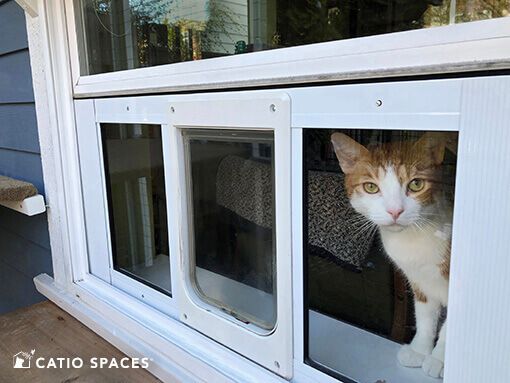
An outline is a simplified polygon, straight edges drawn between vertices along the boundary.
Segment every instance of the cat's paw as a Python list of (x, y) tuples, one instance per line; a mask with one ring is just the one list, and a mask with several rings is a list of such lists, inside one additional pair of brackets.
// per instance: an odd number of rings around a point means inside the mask
[(422, 368), (426, 374), (432, 377), (437, 378), (442, 378), (444, 373), (444, 362), (431, 355), (428, 355), (425, 359), (423, 363)]
[(426, 357), (427, 356), (412, 349), (410, 345), (403, 345), (400, 349), (397, 355), (397, 358), (400, 364), (406, 367), (421, 367)]

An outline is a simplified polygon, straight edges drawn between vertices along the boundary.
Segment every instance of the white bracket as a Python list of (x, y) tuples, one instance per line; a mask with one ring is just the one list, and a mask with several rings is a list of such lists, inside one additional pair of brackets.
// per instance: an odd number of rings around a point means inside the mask
[(38, 11), (37, 0), (15, 0), (18, 5), (23, 8), (23, 9), (29, 16), (33, 18), (38, 16)]
[(42, 213), (46, 211), (46, 207), (44, 197), (38, 193), (37, 195), (27, 198), (22, 201), (0, 201), (0, 205), (14, 210), (29, 216), (31, 216)]

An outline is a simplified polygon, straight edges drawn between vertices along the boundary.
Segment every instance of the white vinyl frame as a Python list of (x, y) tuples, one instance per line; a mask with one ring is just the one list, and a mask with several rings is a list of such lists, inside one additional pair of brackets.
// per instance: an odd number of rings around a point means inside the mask
[[(84, 101), (76, 109), (77, 121), (76, 126), (79, 152), (81, 163), (82, 190), (85, 220), (87, 228), (88, 263), (88, 271), (92, 274), (145, 302), (149, 305), (173, 317), (178, 318), (175, 301), (171, 297), (148, 286), (114, 269), (110, 228), (110, 223), (103, 152), (103, 147), (101, 139), (101, 123), (133, 123), (128, 113), (120, 113), (114, 116), (110, 114), (105, 115), (100, 112), (109, 108), (94, 108), (94, 101)], [(143, 123), (157, 125), (161, 128), (163, 154), (168, 152), (170, 138), (168, 133), (169, 127), (161, 122), (153, 122), (150, 117), (145, 118)], [(174, 186), (170, 179), (166, 176), (165, 185), (167, 190)], [(167, 211), (171, 211), (171, 201), (167, 200)], [(166, 170), (168, 161), (164, 161), (163, 165)], [(169, 278), (171, 268), (168, 268)], [(172, 284), (176, 281), (171, 278)]]
[[(78, 143), (80, 156), (90, 273), (135, 297), (160, 311), (184, 322), (228, 347), (285, 377), (292, 377), (292, 317), (290, 201), (291, 188), (290, 175), (290, 100), (285, 92), (261, 92), (174, 97), (163, 102), (162, 98), (149, 97), (135, 99), (102, 99), (78, 101), (76, 106)], [(277, 322), (274, 329), (268, 334), (262, 335), (242, 326), (232, 318), (211, 306), (200, 303), (200, 299), (194, 294), (190, 275), (187, 200), (184, 148), (182, 129), (231, 129), (251, 131), (270, 131), (274, 133), (275, 183), (275, 217)], [(161, 129), (164, 163), (172, 279), (172, 298), (165, 295), (113, 269), (112, 248), (109, 225), (109, 213), (101, 138), (101, 127), (102, 123), (139, 123), (160, 125)]]
[[(151, 93), (183, 89), (210, 89), (231, 86), (250, 86), (324, 81), (510, 68), (509, 18), (483, 21), (417, 31), (412, 31), (204, 61), (85, 77), (79, 77), (76, 33), (71, 0), (15, 0), (27, 9), (27, 27), (48, 211), (48, 217), (53, 263), (53, 278), (43, 274), (35, 278), (36, 287), (43, 294), (130, 356), (151, 357), (149, 371), (165, 381), (283, 382), (284, 380), (124, 292), (88, 272), (84, 214), (76, 129), (76, 119), (88, 117), (76, 113), (84, 104), (93, 109), (93, 100), (72, 100), (77, 97)], [(494, 190), (510, 190), (509, 163), (507, 145), (510, 139), (508, 120), (510, 100), (510, 79), (506, 77), (460, 79), (462, 93), (456, 101), (462, 111), (459, 122), (460, 137), (458, 170), (453, 246), (455, 254), (451, 267), (449, 321), (457, 325), (449, 327), (447, 343), (445, 383), (469, 383), (506, 381), (510, 373), (507, 357), (510, 353), (510, 310), (503, 303), (510, 294), (507, 220), (510, 215), (510, 204), (506, 198), (494, 198)], [(300, 342), (295, 342), (293, 382), (333, 382), (337, 381), (303, 364), (303, 350)], [(295, 339), (302, 337), (302, 263), (293, 262), (293, 302)], [(300, 235), (300, 169), (293, 166), (293, 257), (299, 257)], [(292, 144), (298, 150), (301, 144), (300, 128), (313, 123), (304, 116), (293, 116)], [(379, 85), (370, 91), (370, 101), (379, 96)], [(428, 98), (420, 98), (424, 106), (437, 95), (428, 93)], [(301, 155), (292, 151), (293, 165)], [(376, 117), (371, 125), (377, 127)]]
[[(177, 295), (182, 321), (226, 346), (284, 377), (292, 378), (292, 333), (291, 230), (290, 226), (291, 216), (291, 177), (290, 99), (285, 92), (276, 92), (266, 91), (241, 93), (182, 96), (171, 97), (166, 109), (168, 113), (171, 138), (170, 156), (172, 167), (169, 176), (173, 181), (174, 202), (173, 227), (178, 229), (178, 238), (172, 249), (179, 254), (179, 264), (176, 275)], [(194, 292), (192, 279), (190, 272), (193, 266), (191, 262), (189, 195), (188, 179), (184, 139), (182, 135), (183, 129), (232, 129), (244, 131), (269, 131), (274, 133), (275, 225), (274, 236), (276, 256), (276, 281), (277, 321), (275, 327), (268, 333), (263, 333), (240, 323), (211, 305), (205, 303)]]
[[(286, 218), (292, 223), (292, 263), (283, 263), (278, 267), (292, 269), (293, 286), (291, 300), (289, 282), (280, 289), (284, 301), (290, 305), (284, 305), (283, 316), (288, 315), (292, 310), (294, 331), (292, 337), (287, 333), (287, 342), (293, 338), (293, 380), (297, 382), (305, 381), (330, 382), (334, 379), (305, 364), (303, 307), (302, 218), (302, 130), (306, 128), (426, 130), (431, 131), (460, 131), (461, 137), (463, 133), (461, 128), (463, 89), (466, 85), (483, 79), (438, 80), (299, 88), (276, 91), (257, 91), (187, 95), (126, 97), (75, 101), (80, 143), (92, 156), (82, 156), (82, 168), (86, 169), (96, 163), (102, 163), (100, 158), (94, 159), (94, 146), (79, 132), (88, 130), (97, 137), (97, 122), (145, 123), (160, 124), (164, 127), (165, 159), (166, 176), (170, 218), (169, 229), (172, 240), (173, 290), (176, 294), (178, 305), (177, 314), (173, 316), (246, 356), (270, 368), (270, 357), (265, 364), (260, 362), (261, 348), (253, 346), (249, 339), (251, 334), (222, 318), (215, 318), (189, 297), (188, 283), (186, 209), (184, 162), (181, 128), (260, 128), (273, 126), (269, 104), (275, 104), (276, 110), (285, 111), (284, 98), (290, 97), (292, 112), (277, 123), (281, 137), (275, 141), (275, 148), (284, 147), (280, 152), (280, 165), (292, 159), (292, 168), (287, 177), (277, 170), (277, 182), (292, 198), (292, 218)], [(104, 201), (104, 187), (84, 182), (84, 196), (88, 185), (95, 188), (94, 197)], [(98, 214), (97, 209), (90, 208), (85, 208), (86, 214)], [(463, 198), (465, 191), (457, 188), (457, 198)], [(138, 281), (121, 287), (130, 285), (135, 289), (140, 289)], [(228, 335), (221, 338), (214, 335), (217, 330)], [(95, 233), (93, 243), (97, 244), (101, 233)], [(283, 227), (288, 226), (284, 219), (288, 213), (282, 215)], [(453, 291), (450, 299), (454, 303), (457, 296)], [(455, 261), (456, 248), (452, 247), (452, 256)], [(459, 148), (459, 162), (464, 152)], [(285, 125), (293, 131), (290, 137)], [(286, 139), (289, 148), (281, 145)], [(189, 318), (185, 319), (181, 315), (190, 313)], [(93, 280), (94, 276), (88, 275), (86, 280)], [(448, 347), (452, 347), (452, 341), (448, 340)], [(91, 229), (96, 230), (97, 226), (93, 224)], [(454, 234), (458, 228), (454, 223)], [(245, 112), (255, 109), (256, 113)], [(82, 127), (82, 121), (89, 125)], [(284, 248), (283, 254), (290, 250)], [(97, 256), (91, 252), (90, 257)]]

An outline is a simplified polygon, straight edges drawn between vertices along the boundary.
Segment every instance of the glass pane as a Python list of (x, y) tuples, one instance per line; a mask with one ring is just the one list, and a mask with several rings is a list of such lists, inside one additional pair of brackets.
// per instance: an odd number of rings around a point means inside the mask
[(510, 0), (456, 0), (456, 22), (464, 22), (489, 19), (503, 17), (510, 15)]
[(161, 127), (156, 125), (122, 124), (101, 124), (101, 129), (109, 211), (110, 227), (114, 269), (156, 289), (169, 295), (171, 291), (166, 199), (161, 135)]
[(363, 383), (386, 382), (432, 382), (442, 374), (449, 271), (450, 248), (456, 164), (457, 133), (404, 131), (305, 129), (304, 138), (305, 222), (305, 289), (307, 341), (307, 363), (332, 375)]
[(77, 8), (79, 12), (78, 22), (83, 36), (80, 48), (82, 69), (82, 74), (93, 74), (243, 53), (379, 34), (449, 24), (449, 0), (417, 0), (413, 1), (385, 0), (223, 0), (79, 0)]
[(189, 204), (191, 231), (192, 272), (196, 291), (202, 299), (246, 324), (253, 324), (264, 329), (272, 329), (276, 322), (276, 282), (274, 220), (274, 176), (273, 133), (249, 132), (218, 130), (185, 130), (184, 135), (188, 161), (188, 181), (191, 189)]

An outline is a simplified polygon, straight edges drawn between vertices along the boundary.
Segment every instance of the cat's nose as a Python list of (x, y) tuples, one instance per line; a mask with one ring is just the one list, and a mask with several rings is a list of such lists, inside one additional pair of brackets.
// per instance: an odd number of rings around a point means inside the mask
[(403, 213), (404, 209), (398, 208), (400, 209), (388, 209), (387, 211), (392, 217), (395, 222), (396, 222), (400, 215)]

